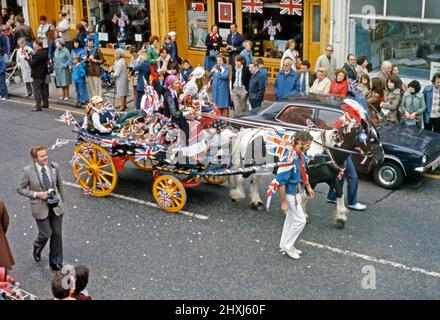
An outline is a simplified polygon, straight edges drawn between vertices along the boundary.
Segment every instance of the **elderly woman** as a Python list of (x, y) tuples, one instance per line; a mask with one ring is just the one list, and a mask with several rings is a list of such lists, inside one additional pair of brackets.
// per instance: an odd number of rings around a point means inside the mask
[(25, 59), (26, 55), (30, 55), (33, 54), (33, 49), (27, 46), (26, 38), (19, 38), (18, 43), (19, 48), (17, 51), (16, 58), (16, 62), (22, 74), (23, 81), (26, 85), (27, 93), (23, 98), (29, 98), (32, 94), (32, 86), (33, 80), (31, 76), (31, 69), (29, 65), (27, 60)]
[(382, 65), (381, 66), (381, 71), (377, 74), (377, 78), (379, 78), (381, 82), (382, 85), (382, 89), (385, 90), (387, 89), (387, 83), (392, 71), (392, 63), (389, 61), (383, 61)]
[(58, 99), (67, 101), (70, 99), (69, 94), (69, 86), (71, 83), (71, 79), (69, 69), (71, 62), (71, 58), (70, 51), (65, 46), (65, 41), (59, 37), (55, 42), (56, 49), (54, 53), (53, 61), (56, 79), (55, 78), (56, 86), (62, 88), (62, 96)]
[(310, 93), (321, 94), (329, 94), (331, 85), (331, 82), (327, 76), (328, 75), (327, 70), (326, 68), (318, 68), (317, 74), (317, 78), (314, 82), (310, 90)]
[(129, 84), (126, 63), (124, 57), (125, 53), (124, 50), (119, 48), (115, 50), (115, 54), (114, 55), (115, 59), (114, 66), (110, 70), (112, 75), (115, 80), (116, 97), (120, 99), (120, 104), (119, 111), (126, 111), (126, 99), (129, 92)]
[(243, 46), (244, 48), (240, 54), (241, 55), (245, 58), (246, 64), (245, 66), (248, 67), (250, 62), (254, 61), (253, 60), (252, 43), (250, 40), (246, 40), (245, 42), (244, 40)]

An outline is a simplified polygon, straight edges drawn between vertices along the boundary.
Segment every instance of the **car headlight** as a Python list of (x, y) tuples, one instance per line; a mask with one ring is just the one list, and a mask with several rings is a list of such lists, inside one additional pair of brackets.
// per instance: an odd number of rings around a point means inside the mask
[(426, 164), (427, 158), (428, 157), (424, 156), (422, 158), (422, 164)]

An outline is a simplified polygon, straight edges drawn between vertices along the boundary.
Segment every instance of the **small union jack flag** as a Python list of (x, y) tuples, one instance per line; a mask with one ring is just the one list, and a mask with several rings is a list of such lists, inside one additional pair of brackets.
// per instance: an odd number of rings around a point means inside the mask
[(71, 165), (74, 166), (81, 160), (81, 156), (77, 153), (74, 153), (74, 154), (70, 162)]
[(104, 182), (105, 183), (98, 182), (97, 185), (98, 188), (104, 189), (106, 190), (111, 188), (111, 187), (108, 183)]
[(267, 193), (266, 191), (267, 198), (266, 209), (269, 210), (271, 202), (273, 195), (277, 193), (279, 186), (279, 181), (278, 183), (277, 179), (273, 179), (269, 186)]
[(242, 3), (242, 12), (247, 13), (254, 13), (263, 14), (263, 1), (261, 0), (243, 0)]
[(93, 195), (93, 190), (90, 188), (84, 188), (83, 191), (83, 195), (85, 196), (89, 196)]
[(66, 111), (60, 118), (55, 121), (58, 121), (64, 123), (70, 126), (72, 124), (73, 124), (77, 123), (73, 116), (72, 115), (69, 111)]
[(75, 183), (78, 184), (79, 184), (81, 180), (81, 176), (80, 175), (76, 175), (75, 178)]
[(88, 144), (84, 146), (81, 149), (82, 154), (87, 157), (88, 157), (93, 153), (94, 149), (93, 145), (92, 144)]
[(50, 150), (55, 150), (56, 148), (60, 148), (69, 143), (69, 140), (63, 139), (57, 139), (55, 143), (55, 144), (50, 147)]
[(295, 15), (302, 16), (303, 5), (302, 0), (281, 0), (280, 7), (280, 14), (283, 15)]
[(108, 164), (110, 163), (108, 159), (108, 158), (101, 154), (99, 154), (98, 156), (98, 160), (102, 163), (100, 164)]
[(108, 149), (110, 149), (110, 150), (114, 147), (115, 143), (115, 141), (111, 139), (101, 139), (99, 143), (101, 147)]
[(172, 202), (171, 195), (170, 193), (163, 190), (160, 190), (158, 194), (158, 203), (160, 207), (165, 208), (171, 207)]
[(288, 161), (293, 158), (294, 152), (292, 144), (294, 139), (294, 134), (290, 134), (279, 132), (272, 132), (265, 136), (264, 139), (266, 143), (266, 149), (269, 154), (279, 157), (281, 162)]
[(135, 149), (135, 161), (144, 161), (155, 157), (153, 156), (159, 152), (159, 148), (155, 146), (148, 146), (145, 148), (139, 148)]

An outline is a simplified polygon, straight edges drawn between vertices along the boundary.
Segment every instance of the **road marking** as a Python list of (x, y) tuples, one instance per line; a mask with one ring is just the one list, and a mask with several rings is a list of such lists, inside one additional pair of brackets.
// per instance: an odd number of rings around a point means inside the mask
[(426, 174), (423, 175), (426, 177), (436, 179), (440, 179), (440, 175)]
[(358, 253), (329, 246), (330, 245), (325, 245), (305, 240), (300, 240), (300, 242), (314, 247), (331, 251), (337, 253), (353, 257), (362, 259), (368, 261), (391, 266), (400, 269), (424, 274), (433, 277), (440, 278), (440, 273), (426, 270), (421, 268), (413, 267), (408, 266), (401, 263), (391, 261), (377, 258), (363, 254)]
[[(48, 110), (66, 111), (68, 111), (73, 114), (82, 115), (84, 115), (84, 111), (81, 111), (73, 110), (67, 107), (59, 107), (55, 106), (52, 104), (50, 104), (49, 107), (50, 107)], [(25, 101), (13, 99), (8, 100), (8, 102), (11, 102), (20, 105), (22, 104), (32, 106), (36, 106), (34, 105), (36, 104)]]
[[(160, 209), (158, 205), (154, 203), (150, 202), (149, 202), (135, 198), (122, 195), (113, 193), (112, 193), (108, 196), (112, 197), (144, 205), (155, 208)], [(202, 215), (186, 211), (180, 210), (182, 211), (178, 212), (186, 216), (196, 218), (202, 220), (206, 220), (210, 218), (207, 216)], [(79, 189), (84, 189), (79, 185), (74, 183), (63, 181), (63, 184), (67, 186)], [(165, 211), (160, 210), (163, 212)]]

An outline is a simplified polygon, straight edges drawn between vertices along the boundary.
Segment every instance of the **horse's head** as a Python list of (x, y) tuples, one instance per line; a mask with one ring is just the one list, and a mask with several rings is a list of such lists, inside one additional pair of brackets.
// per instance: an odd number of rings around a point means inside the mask
[(349, 150), (356, 150), (366, 157), (370, 157), (375, 164), (382, 162), (384, 155), (382, 147), (379, 139), (379, 135), (377, 129), (367, 121), (361, 118), (360, 123), (354, 119), (350, 119), (347, 115), (343, 116), (351, 120), (345, 122), (337, 128), (336, 127), (341, 148)]

